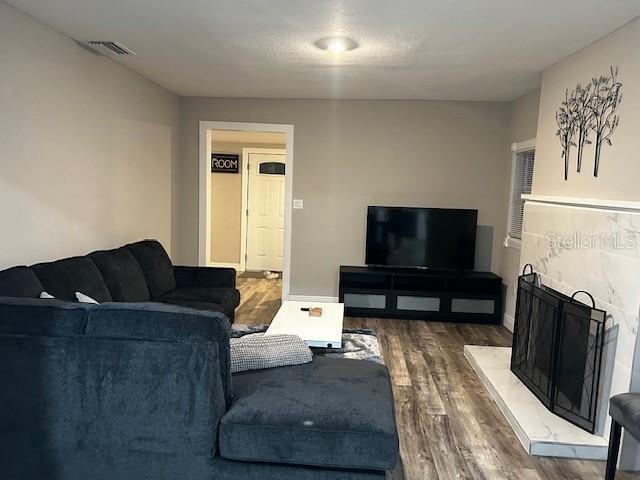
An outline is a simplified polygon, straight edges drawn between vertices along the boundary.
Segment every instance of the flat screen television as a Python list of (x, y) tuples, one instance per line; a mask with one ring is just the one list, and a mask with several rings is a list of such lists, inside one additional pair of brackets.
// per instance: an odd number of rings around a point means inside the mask
[(474, 269), (477, 217), (477, 210), (467, 209), (452, 209), (369, 206), (367, 217), (366, 246), (365, 263), (370, 266), (382, 266), (469, 270)]

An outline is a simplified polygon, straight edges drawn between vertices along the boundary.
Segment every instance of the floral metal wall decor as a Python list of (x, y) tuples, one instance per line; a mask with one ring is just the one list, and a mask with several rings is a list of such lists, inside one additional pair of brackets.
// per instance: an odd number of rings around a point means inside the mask
[(622, 83), (618, 81), (618, 68), (610, 67), (609, 74), (594, 78), (586, 85), (579, 84), (570, 93), (568, 88), (565, 92), (565, 97), (556, 113), (557, 133), (562, 149), (561, 155), (564, 165), (564, 180), (568, 179), (571, 148), (576, 146), (577, 156), (576, 172), (581, 172), (584, 146), (594, 144), (595, 150), (593, 176), (598, 176), (600, 166), (601, 152), (603, 144), (612, 145), (611, 137), (619, 124), (619, 116), (616, 112), (622, 100)]

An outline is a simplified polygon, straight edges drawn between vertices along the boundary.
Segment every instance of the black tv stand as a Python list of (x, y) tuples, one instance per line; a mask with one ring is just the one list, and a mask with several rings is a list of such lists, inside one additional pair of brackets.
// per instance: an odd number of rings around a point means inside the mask
[(499, 324), (502, 320), (503, 298), (502, 278), (490, 272), (379, 267), (340, 266), (339, 300), (345, 304), (345, 314), (349, 316), (392, 318)]

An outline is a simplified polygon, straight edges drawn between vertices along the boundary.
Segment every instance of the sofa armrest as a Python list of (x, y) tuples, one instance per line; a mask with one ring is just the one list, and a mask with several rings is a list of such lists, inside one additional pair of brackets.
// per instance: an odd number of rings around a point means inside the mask
[(217, 344), (203, 341), (152, 341), (114, 338), (13, 336), (2, 335), (0, 339), (0, 405), (0, 424), (6, 427), (0, 437), (0, 478), (50, 478), (52, 466), (64, 459), (64, 478), (151, 478), (165, 480), (183, 478), (186, 467), (191, 479), (210, 479), (210, 461), (216, 451), (218, 425), (225, 408), (219, 368)]
[(222, 287), (235, 288), (236, 284), (236, 270), (232, 268), (208, 267), (180, 266), (174, 266), (174, 273), (177, 288), (190, 287)]

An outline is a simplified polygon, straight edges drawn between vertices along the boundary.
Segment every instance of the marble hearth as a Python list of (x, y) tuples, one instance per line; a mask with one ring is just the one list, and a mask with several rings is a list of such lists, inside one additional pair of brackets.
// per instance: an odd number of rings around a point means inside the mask
[(509, 369), (512, 348), (464, 345), (465, 356), (500, 409), (525, 449), (530, 455), (602, 460), (606, 458), (608, 442), (603, 436), (590, 434), (585, 431), (550, 412)]

